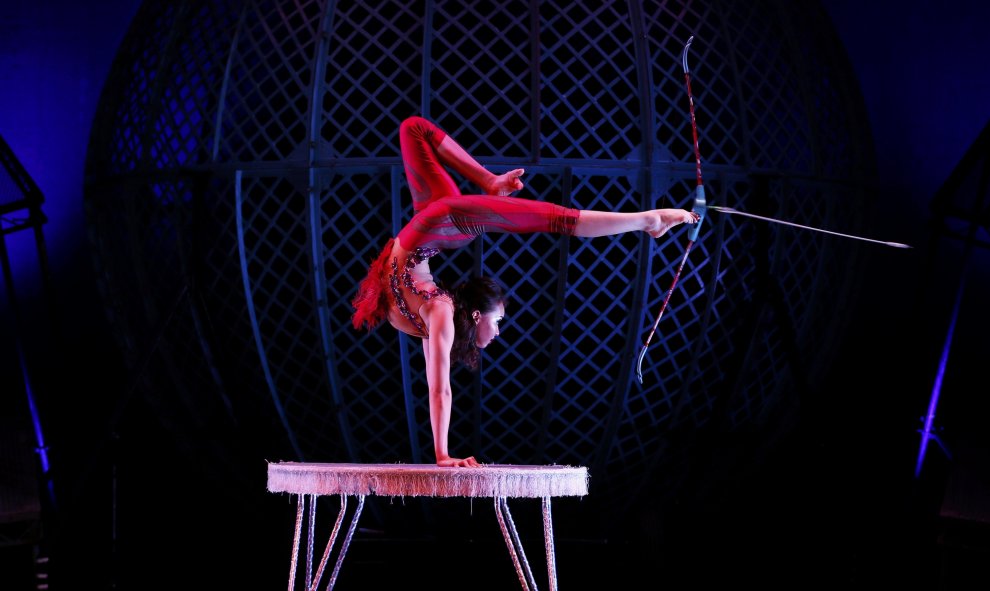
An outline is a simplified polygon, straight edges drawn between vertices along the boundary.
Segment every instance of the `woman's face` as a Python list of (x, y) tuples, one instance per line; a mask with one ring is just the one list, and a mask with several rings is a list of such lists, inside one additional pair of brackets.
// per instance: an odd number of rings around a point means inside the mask
[(475, 344), (480, 349), (487, 347), (499, 334), (499, 329), (498, 325), (504, 316), (504, 305), (500, 302), (491, 312), (485, 313), (476, 310), (473, 315), (476, 321), (476, 335)]

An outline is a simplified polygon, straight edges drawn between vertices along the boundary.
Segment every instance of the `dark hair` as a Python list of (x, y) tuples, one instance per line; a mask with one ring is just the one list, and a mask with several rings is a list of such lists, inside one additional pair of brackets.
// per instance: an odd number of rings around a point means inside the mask
[(505, 305), (504, 289), (494, 280), (487, 277), (472, 277), (449, 290), (454, 300), (454, 318), (455, 336), (451, 351), (451, 362), (461, 362), (472, 370), (476, 370), (480, 359), (480, 352), (476, 345), (476, 325), (472, 317), (472, 311), (477, 310), (484, 314), (491, 312), (500, 304)]

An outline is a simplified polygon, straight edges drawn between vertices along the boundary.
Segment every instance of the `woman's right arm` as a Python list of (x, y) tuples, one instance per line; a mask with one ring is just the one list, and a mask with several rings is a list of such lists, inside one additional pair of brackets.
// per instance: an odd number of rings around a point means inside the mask
[(454, 338), (453, 307), (447, 302), (439, 299), (427, 303), (419, 310), (428, 327), (430, 337), (424, 340), (424, 349), (427, 365), (427, 378), (429, 389), (430, 417), (437, 465), (444, 466), (475, 467), (480, 465), (473, 456), (463, 459), (449, 456), (448, 436), (452, 404), (452, 393), (450, 383), (450, 354)]

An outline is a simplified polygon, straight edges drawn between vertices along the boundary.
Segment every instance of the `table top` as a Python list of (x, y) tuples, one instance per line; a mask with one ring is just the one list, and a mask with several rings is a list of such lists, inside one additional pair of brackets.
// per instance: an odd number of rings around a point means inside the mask
[(268, 462), (268, 491), (299, 494), (330, 495), (427, 496), (436, 497), (523, 497), (538, 498), (562, 496), (587, 496), (589, 476), (587, 468), (578, 466), (489, 464), (474, 468), (452, 467), (440, 467), (433, 464), (370, 464), (336, 463)]

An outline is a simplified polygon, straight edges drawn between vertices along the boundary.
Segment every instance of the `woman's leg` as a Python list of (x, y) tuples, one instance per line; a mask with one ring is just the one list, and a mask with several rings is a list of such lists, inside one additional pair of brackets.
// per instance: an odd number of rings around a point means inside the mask
[(486, 232), (530, 233), (543, 232), (572, 235), (579, 216), (579, 210), (565, 208), (555, 204), (505, 196), (461, 195), (432, 202), (428, 207), (413, 217), (398, 235), (398, 240), (403, 248), (410, 250), (420, 247), (450, 249), (465, 245), (479, 235)]
[(403, 248), (410, 250), (420, 247), (427, 247), (447, 249), (463, 246), (482, 233), (491, 232), (525, 233), (544, 232), (585, 237), (609, 236), (629, 232), (642, 231), (658, 238), (672, 227), (682, 223), (694, 223), (699, 217), (683, 209), (662, 209), (630, 213), (572, 209), (549, 203), (504, 196), (462, 195), (435, 201), (415, 216), (397, 236)]
[(612, 235), (635, 231), (642, 231), (648, 233), (651, 237), (658, 238), (664, 234), (671, 228), (681, 223), (695, 223), (700, 219), (698, 215), (682, 209), (658, 209), (649, 211), (625, 213), (619, 212), (608, 212), (592, 210), (582, 210), (574, 229), (573, 235), (580, 237), (595, 237)]
[(459, 188), (442, 165), (438, 150), (440, 145), (447, 136), (443, 131), (428, 121), (420, 117), (410, 117), (403, 121), (400, 127), (400, 144), (404, 166), (413, 201), (414, 212), (418, 212), (426, 208), (431, 202), (444, 197), (460, 194)]
[(460, 194), (459, 188), (442, 165), (450, 167), (469, 180), (487, 194), (506, 194), (524, 188), (518, 178), (524, 171), (519, 169), (500, 175), (495, 175), (486, 169), (469, 154), (451, 137), (433, 123), (421, 117), (410, 117), (400, 125), (400, 144), (406, 172), (413, 198), (414, 210), (419, 212), (436, 199)]
[(525, 173), (524, 169), (515, 169), (499, 175), (490, 172), (479, 163), (456, 142), (450, 135), (446, 135), (439, 144), (437, 152), (444, 164), (452, 168), (473, 183), (487, 195), (509, 196), (512, 192), (523, 189), (523, 183), (519, 178)]
[(447, 135), (438, 146), (438, 153), (445, 164), (451, 167), (478, 187), (486, 194), (496, 194), (492, 185), (496, 178), (494, 174), (488, 171), (460, 146), (451, 136)]

